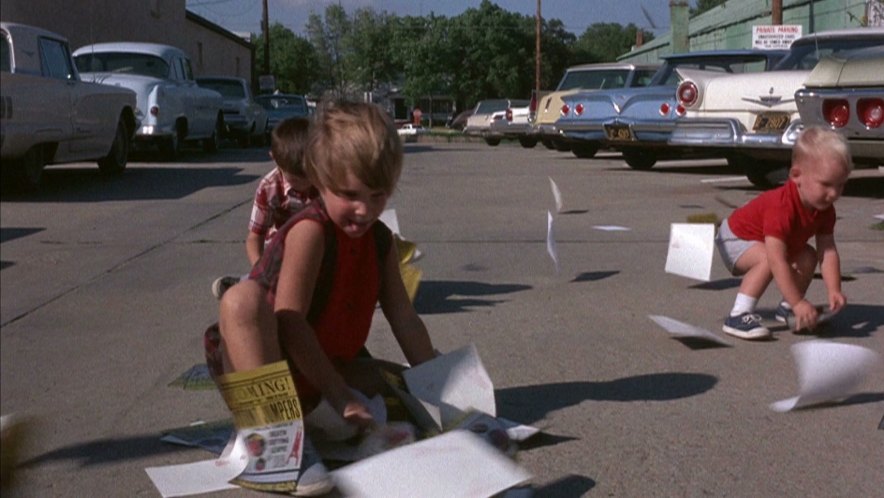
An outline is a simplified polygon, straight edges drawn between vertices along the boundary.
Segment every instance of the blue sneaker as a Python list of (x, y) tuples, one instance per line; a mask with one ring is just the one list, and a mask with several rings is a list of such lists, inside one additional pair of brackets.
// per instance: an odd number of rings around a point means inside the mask
[(791, 309), (784, 306), (784, 302), (781, 301), (775, 311), (774, 317), (776, 321), (783, 323), (789, 323), (793, 319), (794, 315)]
[(747, 312), (737, 316), (728, 316), (725, 320), (722, 330), (728, 334), (742, 339), (753, 340), (769, 338), (771, 334), (769, 330), (763, 326), (761, 317), (757, 314)]

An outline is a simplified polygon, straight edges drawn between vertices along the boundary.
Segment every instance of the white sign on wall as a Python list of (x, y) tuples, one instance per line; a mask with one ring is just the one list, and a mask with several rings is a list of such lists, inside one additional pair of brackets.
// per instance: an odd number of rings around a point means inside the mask
[(802, 25), (757, 25), (753, 26), (752, 47), (758, 49), (774, 50), (777, 49), (788, 49), (794, 40), (802, 36)]

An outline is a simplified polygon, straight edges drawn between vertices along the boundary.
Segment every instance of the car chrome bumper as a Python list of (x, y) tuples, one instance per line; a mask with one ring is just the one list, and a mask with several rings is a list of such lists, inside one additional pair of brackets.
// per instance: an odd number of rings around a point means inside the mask
[(802, 128), (800, 120), (793, 120), (782, 134), (761, 134), (748, 132), (741, 123), (735, 120), (711, 120), (693, 119), (677, 121), (669, 139), (668, 143), (672, 145), (743, 149), (790, 149)]

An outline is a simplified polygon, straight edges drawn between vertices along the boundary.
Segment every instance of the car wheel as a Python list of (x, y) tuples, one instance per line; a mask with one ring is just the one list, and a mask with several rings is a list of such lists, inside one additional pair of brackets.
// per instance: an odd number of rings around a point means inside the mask
[(219, 149), (221, 137), (224, 133), (223, 120), (219, 117), (216, 122), (212, 135), (208, 138), (203, 140), (202, 143), (203, 150), (208, 153), (214, 153)]
[(129, 150), (129, 140), (123, 120), (121, 119), (118, 123), (114, 140), (107, 156), (98, 160), (98, 166), (101, 173), (107, 175), (115, 175), (120, 174), (126, 169)]
[(572, 147), (570, 143), (562, 140), (555, 140), (554, 138), (553, 143), (555, 150), (562, 152), (570, 152)]
[(729, 166), (740, 170), (745, 174), (747, 178), (754, 186), (764, 189), (772, 188), (785, 183), (789, 173), (789, 166), (788, 162), (777, 161), (773, 160), (761, 160), (744, 156), (732, 156), (728, 158)]
[(652, 168), (657, 161), (656, 156), (652, 153), (645, 151), (623, 151), (623, 158), (629, 167), (635, 170), (648, 170)]
[(179, 131), (170, 136), (161, 139), (158, 145), (161, 154), (165, 160), (170, 161), (176, 159), (180, 151), (181, 139)]
[(581, 158), (591, 158), (595, 155), (598, 150), (598, 146), (593, 144), (573, 144), (571, 147), (571, 151), (576, 157)]
[(485, 138), (485, 142), (490, 146), (497, 146), (500, 144), (501, 140), (500, 138)]
[(521, 137), (518, 139), (520, 144), (523, 148), (533, 148), (537, 145), (538, 139), (535, 137)]
[(545, 147), (550, 150), (555, 150), (555, 145), (553, 141), (551, 139), (547, 138), (543, 138), (542, 137), (541, 142), (544, 146)]

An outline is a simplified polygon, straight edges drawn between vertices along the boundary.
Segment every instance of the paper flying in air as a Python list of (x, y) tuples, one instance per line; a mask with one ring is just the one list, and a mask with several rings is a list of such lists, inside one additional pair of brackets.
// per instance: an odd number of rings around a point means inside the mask
[(563, 206), (562, 195), (557, 185), (550, 176), (549, 179), (555, 203), (557, 213), (561, 213), (563, 210)]
[(802, 407), (846, 398), (860, 385), (871, 370), (881, 359), (878, 353), (870, 349), (859, 346), (819, 340), (812, 340), (794, 344), (791, 348), (798, 374), (799, 388), (797, 396), (772, 403), (769, 408), (778, 412), (785, 412)]
[(595, 225), (591, 228), (598, 230), (603, 231), (630, 231), (630, 228), (616, 225)]
[(698, 280), (709, 281), (711, 277), (711, 269), (714, 250), (714, 240), (715, 228), (714, 224), (674, 223), (671, 226), (669, 245), (665, 267), (666, 272)]
[(723, 339), (710, 331), (661, 315), (648, 315), (650, 319), (663, 328), (673, 336), (679, 338), (694, 338), (706, 340), (730, 347), (731, 343)]
[(553, 261), (555, 268), (555, 272), (558, 274), (560, 270), (559, 262), (553, 224), (554, 224), (554, 219), (552, 213), (548, 211), (548, 220), (547, 243), (547, 252)]

